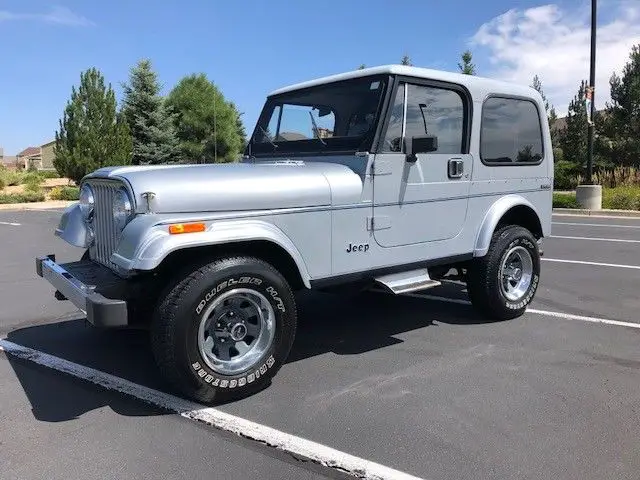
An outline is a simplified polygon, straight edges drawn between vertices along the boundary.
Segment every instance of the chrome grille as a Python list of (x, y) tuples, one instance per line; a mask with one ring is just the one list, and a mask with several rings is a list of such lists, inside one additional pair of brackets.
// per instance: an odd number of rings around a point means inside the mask
[(94, 192), (95, 204), (92, 224), (95, 237), (93, 244), (90, 248), (90, 255), (92, 259), (106, 266), (111, 268), (116, 266), (110, 261), (111, 254), (116, 250), (120, 235), (114, 223), (112, 210), (113, 200), (117, 191), (121, 186), (119, 183), (110, 181), (90, 181), (89, 184)]

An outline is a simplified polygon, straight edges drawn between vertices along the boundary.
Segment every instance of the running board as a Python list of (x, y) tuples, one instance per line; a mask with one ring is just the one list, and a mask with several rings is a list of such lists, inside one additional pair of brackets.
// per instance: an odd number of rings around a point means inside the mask
[(377, 277), (375, 281), (382, 285), (395, 294), (400, 294), (423, 290), (441, 285), (441, 282), (431, 279), (429, 275), (428, 271), (425, 267), (424, 269), (420, 269)]

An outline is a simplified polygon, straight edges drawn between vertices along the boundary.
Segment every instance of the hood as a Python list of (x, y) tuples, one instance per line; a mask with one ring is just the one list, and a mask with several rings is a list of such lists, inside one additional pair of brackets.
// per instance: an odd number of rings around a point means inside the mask
[(100, 169), (87, 176), (87, 180), (94, 178), (107, 178), (123, 180), (130, 186), (134, 194), (137, 213), (146, 213), (146, 201), (141, 195), (147, 191), (155, 194), (151, 203), (151, 210), (155, 213), (187, 213), (231, 211), (265, 210), (350, 204), (360, 202), (363, 185), (362, 178), (347, 166), (335, 163), (292, 161), (214, 164), (110, 167)]

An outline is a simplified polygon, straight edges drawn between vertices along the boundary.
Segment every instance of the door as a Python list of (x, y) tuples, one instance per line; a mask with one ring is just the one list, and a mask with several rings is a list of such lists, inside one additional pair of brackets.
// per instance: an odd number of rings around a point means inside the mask
[[(375, 241), (383, 247), (389, 247), (447, 240), (456, 237), (463, 228), (466, 217), (472, 166), (472, 156), (468, 153), (469, 137), (469, 100), (464, 91), (458, 87), (400, 82), (397, 87), (387, 128), (373, 166), (374, 184), (373, 228)], [(412, 157), (407, 155), (407, 148), (415, 137), (435, 136), (435, 142), (425, 149), (424, 142), (419, 142), (428, 153), (418, 153)]]

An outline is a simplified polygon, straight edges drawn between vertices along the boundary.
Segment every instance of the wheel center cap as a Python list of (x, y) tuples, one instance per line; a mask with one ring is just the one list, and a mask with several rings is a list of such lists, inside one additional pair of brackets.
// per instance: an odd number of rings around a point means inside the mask
[(230, 335), (233, 340), (237, 342), (242, 341), (245, 337), (247, 334), (247, 328), (244, 324), (240, 323), (236, 323), (230, 330)]
[(520, 280), (522, 277), (522, 270), (519, 268), (515, 268), (513, 273), (513, 277), (514, 281), (520, 281)]

